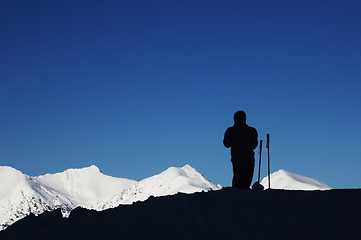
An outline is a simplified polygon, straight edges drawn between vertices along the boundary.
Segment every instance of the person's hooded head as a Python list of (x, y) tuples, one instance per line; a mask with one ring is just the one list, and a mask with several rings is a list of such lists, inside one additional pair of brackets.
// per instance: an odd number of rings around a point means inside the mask
[(246, 123), (246, 113), (243, 111), (237, 111), (234, 115), (233, 120), (234, 118), (234, 123)]

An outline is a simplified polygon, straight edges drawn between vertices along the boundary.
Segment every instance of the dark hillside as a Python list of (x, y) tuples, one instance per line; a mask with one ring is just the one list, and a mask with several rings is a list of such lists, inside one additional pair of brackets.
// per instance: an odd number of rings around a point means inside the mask
[(226, 188), (219, 191), (198, 193), (189, 195), (185, 194), (155, 198), (145, 201), (100, 212), (83, 209), (75, 209), (67, 220), (61, 217), (60, 210), (43, 214), (37, 217), (32, 215), (16, 223), (4, 231), (0, 232), (0, 239), (53, 239), (174, 239), (224, 239), (228, 238), (241, 239), (361, 239), (360, 225), (361, 205), (361, 190), (299, 191), (268, 190), (263, 192), (242, 191), (236, 189)]

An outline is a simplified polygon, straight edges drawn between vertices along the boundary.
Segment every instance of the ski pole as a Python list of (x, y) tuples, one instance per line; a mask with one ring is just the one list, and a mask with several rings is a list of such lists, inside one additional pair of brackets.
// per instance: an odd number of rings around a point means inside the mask
[(262, 144), (263, 140), (260, 140), (260, 144), (259, 155), (259, 164), (258, 179), (258, 184), (260, 182), (260, 178), (261, 164), (261, 160), (262, 148)]
[(270, 174), (270, 160), (269, 145), (269, 138), (270, 134), (267, 134), (267, 142), (266, 147), (268, 151), (268, 185), (269, 189), (271, 189)]

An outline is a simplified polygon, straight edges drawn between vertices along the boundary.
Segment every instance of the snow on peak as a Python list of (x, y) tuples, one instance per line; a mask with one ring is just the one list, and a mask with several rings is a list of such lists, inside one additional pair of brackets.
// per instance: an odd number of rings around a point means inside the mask
[(151, 196), (161, 196), (172, 195), (180, 192), (183, 193), (193, 193), (197, 192), (213, 190), (217, 190), (221, 189), (221, 186), (217, 186), (212, 183), (203, 176), (196, 170), (189, 165), (185, 165), (184, 167), (179, 168), (175, 167), (171, 167), (159, 174), (142, 180), (136, 183), (133, 187), (128, 189), (115, 197), (109, 204), (113, 206), (118, 206), (113, 203), (121, 202), (124, 204), (130, 204), (136, 201), (143, 201), (147, 199)]
[(36, 215), (40, 214), (47, 210), (59, 208), (65, 209), (64, 214), (71, 204), (69, 201), (65, 201), (61, 202), (51, 191), (37, 182), (34, 178), (30, 177), (11, 167), (4, 166), (0, 168), (0, 230), (4, 229), (16, 221), (32, 213)]
[(175, 167), (171, 167), (159, 174), (160, 175), (163, 177), (177, 177), (175, 176), (181, 177), (181, 176), (189, 178), (199, 178), (203, 177), (200, 173), (189, 165), (188, 164), (180, 168)]
[(221, 187), (215, 185), (205, 178), (196, 170), (189, 165), (179, 168), (171, 167), (159, 174), (138, 182), (133, 180), (108, 176), (104, 174), (94, 164), (93, 166), (77, 169), (69, 169), (63, 172), (52, 174), (47, 174), (36, 177), (30, 177), (13, 168), (5, 166), (0, 166), (0, 231), (6, 228), (15, 222), (31, 213), (36, 215), (59, 208), (61, 208), (64, 217), (68, 217), (71, 210), (77, 207), (82, 207), (99, 211), (115, 207), (121, 204), (130, 204), (137, 201), (143, 201), (147, 199), (151, 196), (162, 196), (175, 194), (179, 192), (188, 193), (220, 189)]
[(18, 170), (9, 166), (0, 166), (0, 173), (9, 172), (15, 172), (23, 174)]
[(94, 174), (100, 174), (101, 172), (97, 166), (93, 165), (90, 165), (92, 166), (81, 168), (72, 168), (68, 169), (63, 172), (53, 174), (49, 174), (49, 173), (42, 176), (55, 175), (66, 175), (70, 177), (80, 177), (85, 175)]
[(11, 167), (7, 166), (0, 166), (0, 201), (4, 199), (18, 188), (18, 186), (26, 184), (26, 176), (19, 171)]
[(171, 167), (166, 170), (160, 174), (144, 180), (142, 181), (153, 181), (156, 179), (161, 179), (167, 184), (171, 184), (173, 188), (178, 186), (177, 191), (185, 193), (192, 193), (196, 191), (209, 190), (217, 190), (220, 188), (213, 184), (195, 169), (188, 164), (180, 168)]
[[(271, 174), (271, 188), (275, 189), (296, 190), (327, 190), (332, 189), (331, 187), (324, 183), (318, 180), (293, 173), (289, 172), (285, 170), (281, 169)], [(261, 181), (261, 185), (262, 185), (266, 188), (268, 188), (268, 176)]]
[(58, 193), (58, 195), (65, 196), (77, 206), (79, 206), (90, 209), (100, 210), (105, 202), (109, 200), (117, 193), (133, 185), (136, 181), (121, 178), (117, 178), (105, 175), (94, 165), (89, 167), (78, 169), (69, 169), (63, 172), (54, 174), (48, 174), (33, 178), (42, 185)]

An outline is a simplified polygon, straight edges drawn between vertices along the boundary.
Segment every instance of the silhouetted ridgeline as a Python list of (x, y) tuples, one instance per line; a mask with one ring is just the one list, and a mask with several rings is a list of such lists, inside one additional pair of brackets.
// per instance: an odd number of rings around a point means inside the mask
[(193, 194), (179, 194), (171, 196), (152, 198), (144, 202), (139, 202), (132, 205), (125, 205), (99, 212), (82, 209), (73, 210), (69, 219), (62, 218), (60, 210), (45, 213), (37, 217), (29, 216), (5, 230), (0, 232), (0, 239), (53, 239), (173, 239), (226, 239), (232, 237), (232, 239), (355, 239), (361, 239), (360, 219), (361, 215), (361, 190), (297, 191), (269, 190), (262, 192), (245, 191), (234, 189), (226, 188), (219, 191), (197, 193)]

